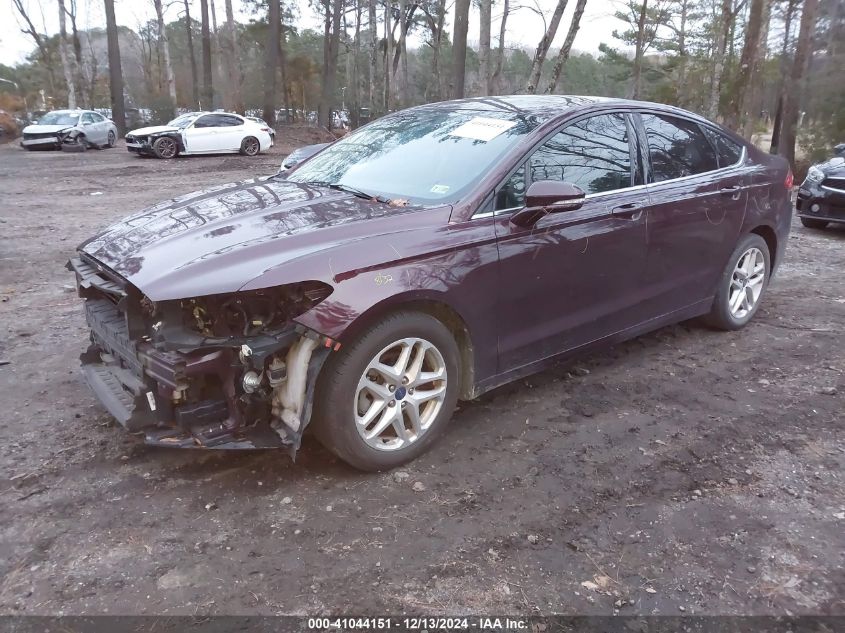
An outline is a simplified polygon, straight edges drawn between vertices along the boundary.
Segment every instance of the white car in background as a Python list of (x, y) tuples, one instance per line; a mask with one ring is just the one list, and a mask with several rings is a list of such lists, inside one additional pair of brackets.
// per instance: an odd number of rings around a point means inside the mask
[(254, 156), (270, 148), (273, 142), (267, 126), (248, 120), (240, 115), (223, 112), (193, 112), (181, 115), (164, 126), (145, 127), (130, 131), (126, 136), (126, 145), (129, 152), (166, 159), (173, 158), (180, 154), (186, 155), (226, 153), (238, 153), (248, 156)]
[(21, 146), (28, 150), (37, 149), (63, 149), (83, 151), (89, 147), (113, 147), (118, 135), (117, 128), (111, 120), (94, 111), (77, 109), (75, 110), (58, 110), (46, 113), (35, 123), (25, 127), (22, 131)]

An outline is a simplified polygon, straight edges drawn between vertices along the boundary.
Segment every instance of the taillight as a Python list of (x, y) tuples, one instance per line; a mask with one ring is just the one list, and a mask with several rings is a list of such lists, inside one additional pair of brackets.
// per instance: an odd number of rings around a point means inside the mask
[(270, 133), (270, 128), (264, 127), (262, 127), (261, 130), (265, 132)]
[(785, 181), (785, 187), (789, 190), (791, 190), (794, 184), (794, 177), (792, 172), (789, 168), (788, 171)]

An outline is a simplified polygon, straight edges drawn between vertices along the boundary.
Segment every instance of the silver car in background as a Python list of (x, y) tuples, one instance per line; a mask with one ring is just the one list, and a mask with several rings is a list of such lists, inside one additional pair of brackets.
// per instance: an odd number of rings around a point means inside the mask
[(43, 115), (37, 122), (24, 128), (22, 132), (21, 146), (28, 150), (37, 149), (65, 149), (71, 151), (83, 151), (90, 147), (113, 147), (118, 137), (117, 128), (111, 120), (94, 111), (78, 109), (74, 110), (56, 110)]

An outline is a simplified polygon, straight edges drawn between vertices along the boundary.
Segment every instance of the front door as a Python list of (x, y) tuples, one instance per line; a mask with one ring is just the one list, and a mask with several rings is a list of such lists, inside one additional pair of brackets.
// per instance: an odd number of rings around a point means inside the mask
[(198, 153), (220, 151), (221, 149), (219, 136), (220, 130), (217, 126), (217, 114), (205, 114), (196, 119), (192, 125), (185, 130), (183, 139), (187, 153)]
[[(500, 372), (511, 370), (578, 347), (639, 324), (650, 317), (641, 309), (639, 295), (646, 256), (646, 211), (649, 195), (642, 184), (633, 128), (625, 113), (597, 114), (569, 124), (542, 144), (495, 193), (501, 281), (498, 307)], [(509, 218), (514, 209), (524, 205), (524, 192), (531, 181), (558, 180), (575, 184), (588, 194), (581, 209), (548, 214), (530, 228), (517, 227)]]

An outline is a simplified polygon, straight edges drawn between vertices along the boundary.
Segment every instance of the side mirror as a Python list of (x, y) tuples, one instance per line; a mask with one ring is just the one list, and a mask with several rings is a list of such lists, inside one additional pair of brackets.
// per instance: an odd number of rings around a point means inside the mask
[(527, 227), (532, 226), (547, 214), (575, 210), (583, 205), (586, 195), (584, 191), (571, 183), (545, 180), (532, 183), (527, 190), (525, 198), (527, 206), (511, 216), (511, 222), (518, 226)]

